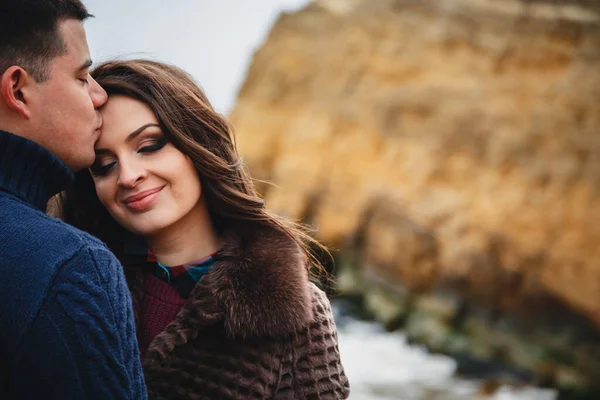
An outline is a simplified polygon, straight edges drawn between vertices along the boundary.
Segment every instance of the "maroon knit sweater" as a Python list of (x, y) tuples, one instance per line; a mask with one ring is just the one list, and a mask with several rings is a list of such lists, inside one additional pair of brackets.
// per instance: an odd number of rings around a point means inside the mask
[(180, 295), (174, 286), (167, 283), (150, 273), (146, 273), (144, 281), (144, 295), (141, 304), (140, 323), (138, 331), (138, 340), (142, 359), (144, 359), (147, 350), (152, 340), (172, 322), (183, 307), (187, 300)]

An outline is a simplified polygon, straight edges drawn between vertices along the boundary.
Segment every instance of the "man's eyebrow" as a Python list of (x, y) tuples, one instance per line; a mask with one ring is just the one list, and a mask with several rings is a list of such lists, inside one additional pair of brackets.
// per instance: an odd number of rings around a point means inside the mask
[[(130, 133), (125, 140), (126, 143), (130, 142), (140, 135), (143, 131), (149, 127), (159, 127), (161, 126), (155, 123), (147, 123)], [(95, 149), (96, 156), (97, 155), (105, 154), (111, 152), (107, 149), (99, 148), (100, 149)]]
[(92, 61), (91, 59), (87, 59), (78, 69), (78, 71), (83, 71), (87, 69), (92, 65)]

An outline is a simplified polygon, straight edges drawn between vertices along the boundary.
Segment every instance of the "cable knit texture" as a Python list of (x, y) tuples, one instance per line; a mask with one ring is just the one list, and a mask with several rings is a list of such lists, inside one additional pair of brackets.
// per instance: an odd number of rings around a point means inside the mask
[(37, 144), (6, 132), (0, 131), (0, 286), (0, 399), (147, 399), (139, 356), (130, 296), (120, 264), (100, 241), (56, 219), (46, 216), (43, 211), (49, 198), (72, 182), (73, 175), (63, 163)]
[[(286, 235), (273, 229), (264, 228), (236, 234), (225, 234), (223, 238), (224, 247), (217, 255), (215, 266), (197, 284), (183, 308), (172, 323), (151, 342), (143, 364), (150, 399), (346, 399), (349, 394), (349, 384), (341, 363), (337, 342), (337, 333), (329, 302), (324, 293), (309, 281), (305, 266), (306, 261), (298, 246)], [(142, 270), (127, 267), (127, 273), (134, 300), (134, 310), (138, 312), (144, 296)]]

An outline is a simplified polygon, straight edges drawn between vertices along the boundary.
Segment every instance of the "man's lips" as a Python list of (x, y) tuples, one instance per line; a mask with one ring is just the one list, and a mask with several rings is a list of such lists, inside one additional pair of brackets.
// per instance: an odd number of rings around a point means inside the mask
[(165, 186), (162, 186), (140, 192), (133, 195), (129, 196), (123, 200), (123, 203), (130, 208), (137, 210), (141, 210), (147, 208), (151, 204), (158, 194)]
[(97, 111), (97, 126), (96, 130), (98, 130), (102, 127), (103, 123), (103, 120), (101, 115), (99, 111)]

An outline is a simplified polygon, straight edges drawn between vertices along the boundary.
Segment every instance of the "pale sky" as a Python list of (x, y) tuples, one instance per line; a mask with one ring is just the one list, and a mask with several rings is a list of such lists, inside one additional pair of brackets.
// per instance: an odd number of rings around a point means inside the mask
[(93, 0), (82, 0), (89, 10), (96, 17), (85, 22), (89, 44), (94, 62), (100, 61), (115, 57), (126, 58), (140, 57), (166, 61), (181, 67), (192, 75), (204, 90), (217, 111), (227, 113), (233, 106), (238, 89), (243, 81), (254, 50), (263, 43), (271, 27), (281, 11), (293, 11), (306, 5), (310, 0)]

